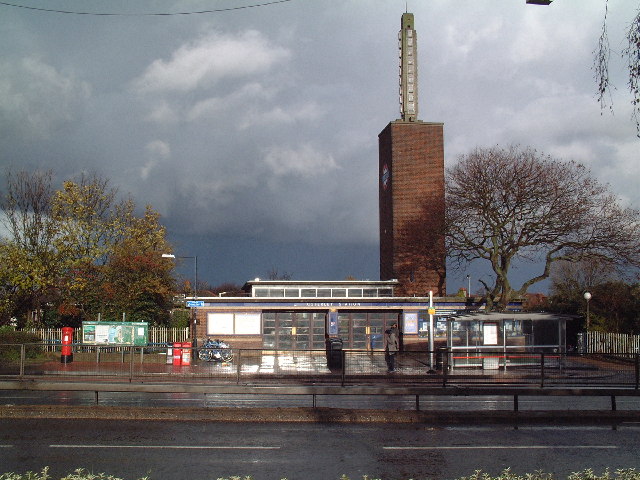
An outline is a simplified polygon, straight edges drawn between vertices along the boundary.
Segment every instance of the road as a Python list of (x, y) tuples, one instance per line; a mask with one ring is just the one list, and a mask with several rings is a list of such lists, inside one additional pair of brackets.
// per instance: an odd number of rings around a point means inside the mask
[[(312, 407), (312, 396), (270, 395), (195, 394), (187, 393), (162, 394), (101, 392), (97, 398), (100, 405), (178, 407), (215, 407), (222, 406), (245, 407)], [(95, 392), (49, 391), (28, 391), (9, 390), (0, 392), (0, 405), (91, 405), (96, 403)], [(469, 410), (473, 411), (494, 410), (513, 410), (513, 397), (478, 396), (462, 397), (420, 396), (420, 406), (422, 410), (452, 411)], [(411, 410), (416, 409), (415, 396), (378, 396), (336, 395), (334, 396), (317, 396), (316, 403), (317, 407)], [(532, 397), (520, 396), (518, 404), (519, 411), (536, 410), (611, 410), (611, 401), (609, 397)], [(640, 397), (616, 397), (616, 406), (618, 410), (640, 410)]]
[(452, 479), (471, 474), (478, 468), (495, 475), (507, 467), (520, 474), (542, 469), (563, 478), (573, 471), (591, 467), (598, 473), (606, 469), (640, 467), (637, 452), (640, 445), (640, 424), (623, 424), (615, 430), (604, 427), (569, 427), (539, 426), (514, 428), (505, 426), (431, 427), (425, 425), (275, 424), (192, 422), (25, 419), (0, 419), (0, 464), (3, 471), (24, 472), (50, 466), (54, 479), (81, 466), (94, 472), (106, 472), (128, 480), (148, 475), (150, 479), (201, 479), (235, 475), (251, 475), (254, 479), (325, 480), (338, 479), (344, 474), (354, 480), (366, 475), (386, 479)]

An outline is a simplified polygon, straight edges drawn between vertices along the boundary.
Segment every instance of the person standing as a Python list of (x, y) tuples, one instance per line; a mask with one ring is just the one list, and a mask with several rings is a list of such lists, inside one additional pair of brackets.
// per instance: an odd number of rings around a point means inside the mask
[(398, 329), (397, 324), (394, 323), (390, 329), (385, 330), (384, 342), (385, 352), (385, 358), (388, 368), (388, 372), (390, 373), (395, 371), (395, 358), (399, 350), (399, 340)]

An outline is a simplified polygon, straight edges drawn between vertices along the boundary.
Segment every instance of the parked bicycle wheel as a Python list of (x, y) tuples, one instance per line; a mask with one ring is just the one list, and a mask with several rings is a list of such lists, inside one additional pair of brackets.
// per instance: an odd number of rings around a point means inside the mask
[(212, 361), (212, 351), (209, 349), (200, 349), (198, 355), (199, 359), (205, 361)]

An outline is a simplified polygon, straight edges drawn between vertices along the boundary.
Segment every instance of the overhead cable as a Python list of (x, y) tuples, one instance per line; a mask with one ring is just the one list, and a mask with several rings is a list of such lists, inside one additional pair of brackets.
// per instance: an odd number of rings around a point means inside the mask
[(96, 16), (171, 16), (186, 15), (209, 14), (238, 10), (269, 6), (292, 1), (294, 0), (274, 0), (263, 3), (232, 7), (214, 9), (197, 11), (179, 12), (163, 12), (141, 13), (122, 13), (115, 12), (111, 13), (105, 12), (89, 12), (65, 10), (42, 8), (5, 2), (0, 1), (0, 5), (5, 6), (43, 12), (51, 13), (77, 15)]

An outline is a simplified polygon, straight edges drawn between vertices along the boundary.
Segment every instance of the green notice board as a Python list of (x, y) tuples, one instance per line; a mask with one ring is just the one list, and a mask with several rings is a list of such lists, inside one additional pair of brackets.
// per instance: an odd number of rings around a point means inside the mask
[(148, 343), (148, 322), (120, 322), (86, 321), (82, 323), (82, 343), (93, 345), (127, 345), (142, 346)]

